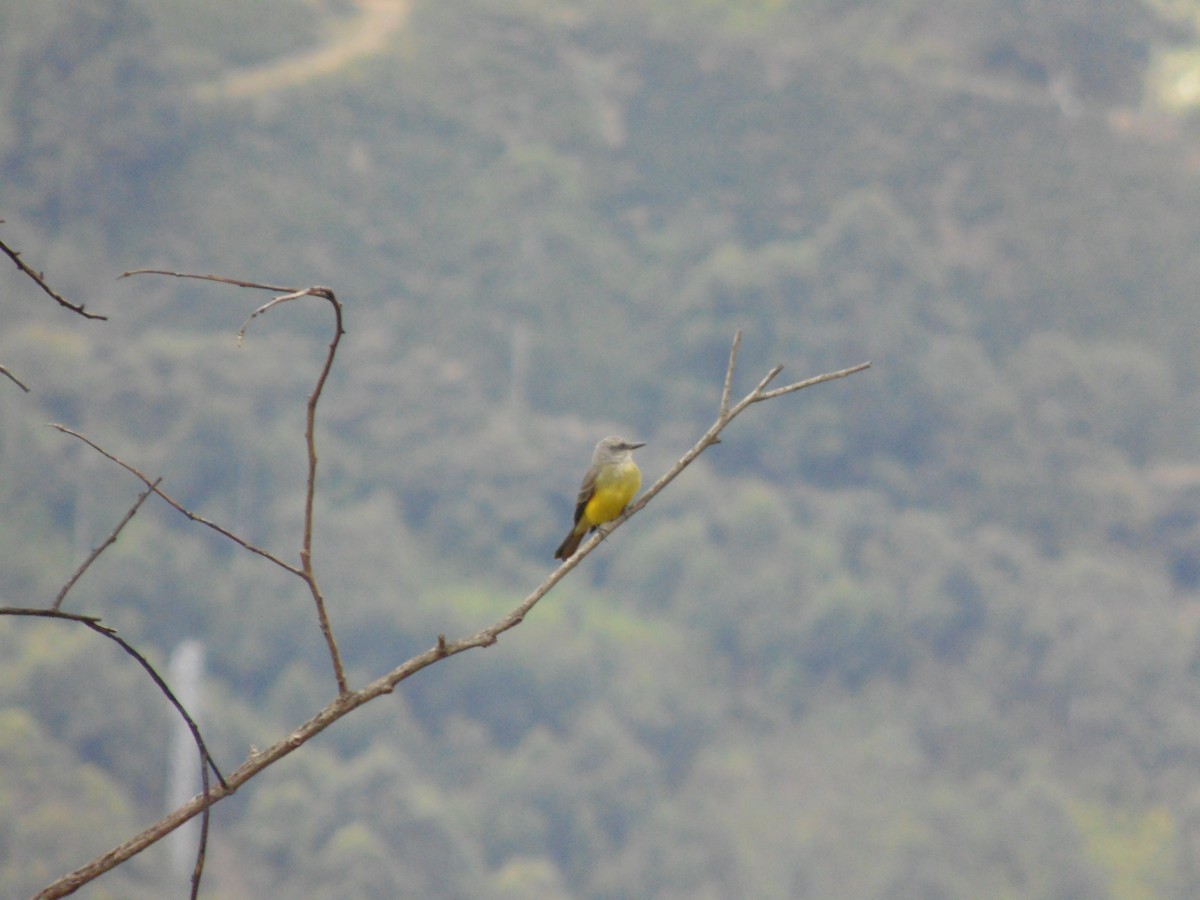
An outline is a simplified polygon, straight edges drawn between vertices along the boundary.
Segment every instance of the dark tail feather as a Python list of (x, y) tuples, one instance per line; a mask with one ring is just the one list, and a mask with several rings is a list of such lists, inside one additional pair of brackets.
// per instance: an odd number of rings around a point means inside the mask
[(564, 540), (554, 554), (554, 559), (565, 560), (573, 554), (576, 550), (586, 534), (586, 530), (579, 533), (572, 531)]

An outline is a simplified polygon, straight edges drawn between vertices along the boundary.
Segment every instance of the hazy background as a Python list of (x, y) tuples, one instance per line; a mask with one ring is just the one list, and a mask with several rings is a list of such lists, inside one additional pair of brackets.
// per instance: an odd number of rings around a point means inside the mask
[[(111, 318), (89, 323), (55, 305), (13, 267), (0, 268), (0, 360), (34, 391), (0, 380), (0, 603), (43, 605), (132, 503), (142, 485), (44, 422), (76, 427), (154, 477), (183, 502), (293, 561), (297, 557), (304, 477), (303, 408), (330, 336), (331, 315), (319, 300), (275, 309), (236, 347), (235, 330), (268, 295), (120, 272), (145, 265), (337, 290), (348, 333), (321, 407), (316, 569), (355, 685), (434, 643), (490, 624), (547, 574), (595, 440), (614, 431), (650, 443), (639, 455), (649, 484), (712, 422), (732, 334), (745, 329), (739, 393), (780, 361), (792, 380), (871, 359), (871, 371), (750, 410), (711, 452), (494, 647), (442, 663), (343, 723), (215, 809), (204, 896), (257, 897), (1192, 897), (1200, 894), (1200, 256), (1200, 2), (1122, 1), (420, 0), (0, 0), (0, 235), (66, 295)], [(0, 896), (23, 896), (157, 819), (167, 803), (173, 715), (144, 673), (105, 640), (64, 624), (5, 619), (0, 633)], [(333, 696), (335, 686), (304, 585), (151, 501), (67, 600), (67, 609), (100, 615), (160, 664), (187, 638), (205, 643), (205, 736), (225, 771), (287, 733)], [(187, 885), (159, 847), (81, 893), (81, 897), (183, 897)]]

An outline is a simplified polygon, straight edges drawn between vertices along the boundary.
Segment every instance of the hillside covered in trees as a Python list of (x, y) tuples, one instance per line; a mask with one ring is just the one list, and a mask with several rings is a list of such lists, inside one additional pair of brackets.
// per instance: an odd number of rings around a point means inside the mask
[[(361, 684), (434, 643), (490, 624), (546, 575), (594, 442), (610, 432), (635, 437), (648, 484), (713, 421), (733, 331), (743, 329), (739, 392), (780, 362), (791, 380), (871, 360), (870, 371), (750, 410), (680, 480), (611, 539), (496, 647), (445, 661), (346, 721), (214, 809), (204, 897), (1191, 897), (1200, 894), (1200, 127), (1195, 115), (1200, 3), (1137, 2), (682, 0), (257, 0), (0, 0), (0, 234), (65, 295), (110, 318), (90, 323), (57, 307), (12, 266), (0, 276), (0, 362), (33, 390), (0, 379), (0, 606), (43, 606), (130, 506), (142, 484), (44, 423), (73, 427), (139, 467), (191, 508), (294, 560), (304, 485), (304, 406), (332, 331), (327, 307), (290, 304), (233, 336), (264, 296), (177, 279), (116, 277), (140, 266), (335, 289), (346, 306), (346, 338), (321, 406), (315, 563), (352, 679)], [(174, 714), (129, 658), (82, 628), (4, 617), (0, 631), (0, 896), (25, 896), (156, 819), (165, 810)], [(68, 597), (67, 608), (100, 616), (161, 666), (184, 639), (203, 641), (208, 671), (201, 725), (225, 769), (300, 724), (336, 693), (308, 594), (258, 559), (151, 500)], [(99, 880), (87, 896), (160, 898), (187, 885), (162, 846)]]

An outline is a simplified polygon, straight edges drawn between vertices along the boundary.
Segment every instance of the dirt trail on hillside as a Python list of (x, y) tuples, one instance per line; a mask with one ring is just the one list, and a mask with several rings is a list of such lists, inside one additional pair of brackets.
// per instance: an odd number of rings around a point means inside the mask
[(211, 100), (223, 98), (242, 99), (266, 94), (336, 72), (354, 61), (383, 52), (391, 36), (400, 30), (407, 20), (411, 5), (409, 0), (356, 0), (357, 14), (332, 32), (326, 43), (311, 49), (289, 54), (262, 65), (239, 69), (216, 81), (200, 86), (196, 93), (200, 99)]

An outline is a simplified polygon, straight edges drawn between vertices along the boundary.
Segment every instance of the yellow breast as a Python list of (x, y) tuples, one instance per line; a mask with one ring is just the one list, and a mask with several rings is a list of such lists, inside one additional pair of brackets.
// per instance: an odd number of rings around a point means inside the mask
[(594, 493), (584, 509), (584, 517), (592, 526), (607, 522), (617, 517), (639, 490), (641, 482), (641, 473), (635, 463), (629, 462), (607, 466), (597, 473), (594, 484)]

